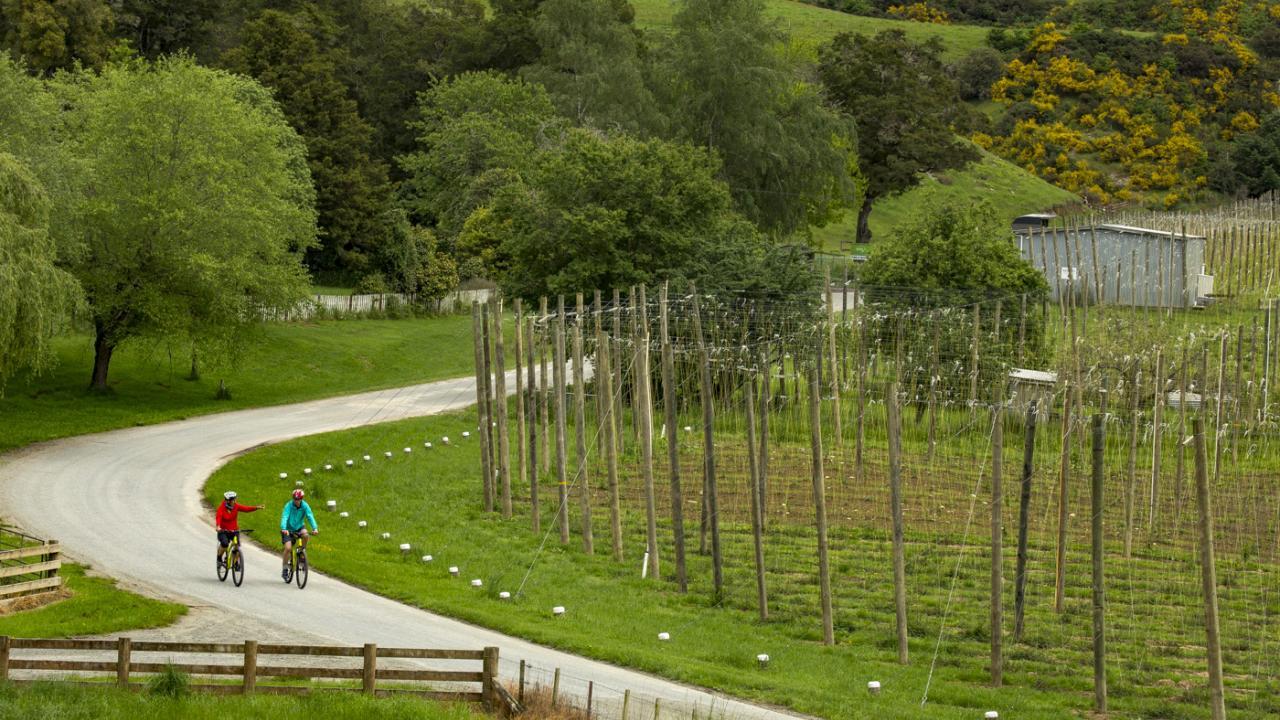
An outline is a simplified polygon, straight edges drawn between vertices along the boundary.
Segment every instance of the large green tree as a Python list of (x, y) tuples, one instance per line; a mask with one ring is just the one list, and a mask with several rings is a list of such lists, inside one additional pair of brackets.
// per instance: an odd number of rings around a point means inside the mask
[(54, 88), (65, 108), (69, 140), (83, 166), (83, 201), (73, 209), (83, 248), (66, 265), (84, 287), (95, 331), (94, 389), (106, 389), (111, 355), (121, 343), (140, 337), (166, 337), (199, 345), (238, 346), (243, 335), (257, 327), (266, 313), (288, 308), (306, 295), (309, 282), (299, 256), (315, 239), (314, 197), (305, 161), (305, 147), (264, 87), (248, 79), (199, 66), (182, 56), (107, 66), (102, 73), (60, 77)]
[(108, 0), (115, 17), (117, 36), (125, 40), (144, 57), (151, 58), (184, 50), (197, 51), (204, 45), (216, 21), (225, 10), (225, 0)]
[(374, 131), (361, 117), (344, 84), (336, 77), (336, 62), (309, 31), (306, 17), (270, 10), (264, 11), (244, 26), (240, 46), (223, 55), (226, 68), (250, 76), (272, 89), (287, 118), (306, 142), (308, 162), (315, 187), (322, 243), (308, 255), (308, 265), (315, 271), (336, 271), (360, 275), (369, 269), (370, 256), (386, 235), (385, 215), (390, 197), (386, 166), (370, 155)]
[(857, 242), (870, 242), (871, 234), (868, 221), (875, 200), (909, 189), (919, 182), (922, 173), (960, 166), (978, 157), (974, 149), (956, 137), (950, 126), (959, 106), (957, 88), (941, 58), (942, 45), (935, 37), (923, 44), (912, 43), (901, 30), (885, 30), (871, 37), (842, 33), (819, 49), (818, 73), (831, 100), (857, 122), (859, 166), (867, 179), (867, 188), (858, 215)]
[(647, 85), (639, 52), (637, 32), (631, 23), (635, 12), (626, 0), (544, 0), (534, 24), (534, 31), (542, 52), (537, 62), (523, 69), (524, 76), (547, 87), (560, 113), (580, 125), (632, 132), (654, 132), (661, 127), (661, 119), (653, 94)]
[(1280, 190), (1280, 112), (1273, 112), (1265, 118), (1257, 131), (1239, 138), (1230, 154), (1232, 169), (1230, 184), (1235, 185), (1230, 190), (1241, 189), (1249, 195), (1255, 197), (1271, 191)]
[(112, 41), (113, 17), (105, 0), (0, 0), (0, 48), (7, 49), (16, 57), (22, 58), (30, 69), (41, 74), (49, 74), (60, 69), (68, 69), (77, 63), (96, 69), (106, 60)]
[(798, 67), (778, 50), (787, 40), (775, 23), (765, 18), (763, 0), (683, 0), (674, 18), (675, 31), (662, 51), (663, 60), (655, 71), (656, 84), (671, 122), (671, 138), (715, 151), (723, 162), (720, 175), (729, 186), (738, 209), (767, 233), (781, 237), (827, 222), (859, 198), (855, 133), (854, 124), (826, 106), (818, 91), (798, 77)]

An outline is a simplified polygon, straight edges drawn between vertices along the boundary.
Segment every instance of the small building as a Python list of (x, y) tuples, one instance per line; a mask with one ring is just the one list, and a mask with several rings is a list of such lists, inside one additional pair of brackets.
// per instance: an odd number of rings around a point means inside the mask
[(1012, 368), (1009, 373), (1010, 389), (1012, 407), (1021, 411), (1025, 411), (1032, 401), (1037, 401), (1039, 411), (1045, 411), (1052, 403), (1058, 380), (1057, 372), (1017, 368)]
[(1015, 233), (1034, 229), (1039, 230), (1047, 228), (1050, 222), (1058, 216), (1054, 213), (1030, 213), (1018, 217), (1013, 221), (1012, 226)]
[(1205, 238), (1151, 229), (1105, 224), (1074, 230), (1026, 227), (1015, 229), (1015, 237), (1023, 258), (1042, 271), (1049, 285), (1050, 297), (1056, 303), (1071, 295), (1079, 302), (1157, 307), (1192, 308), (1207, 304), (1213, 291), (1213, 277), (1205, 274)]

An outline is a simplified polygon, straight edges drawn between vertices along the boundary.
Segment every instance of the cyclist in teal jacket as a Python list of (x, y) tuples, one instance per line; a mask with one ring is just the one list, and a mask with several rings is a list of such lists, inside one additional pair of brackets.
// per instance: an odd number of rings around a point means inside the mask
[(318, 534), (318, 526), (311, 508), (303, 499), (306, 493), (301, 489), (295, 489), (292, 498), (283, 508), (280, 525), (283, 548), (282, 559), (283, 563), (282, 578), (287, 584), (290, 580), (290, 557), (294, 541), (300, 541), (305, 550), (309, 536), (305, 523), (309, 522), (312, 529), (311, 534)]

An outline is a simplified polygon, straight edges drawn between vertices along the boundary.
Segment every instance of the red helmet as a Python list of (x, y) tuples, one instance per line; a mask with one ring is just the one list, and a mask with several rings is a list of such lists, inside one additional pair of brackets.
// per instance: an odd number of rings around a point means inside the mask
[(301, 499), (306, 495), (302, 489), (295, 489), (292, 495), (294, 499)]

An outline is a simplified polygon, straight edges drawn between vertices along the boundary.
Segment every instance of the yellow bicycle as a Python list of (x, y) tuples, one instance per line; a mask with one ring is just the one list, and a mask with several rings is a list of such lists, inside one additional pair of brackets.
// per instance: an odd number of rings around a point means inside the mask
[(217, 566), (217, 576), (220, 581), (225, 581), (229, 574), (232, 578), (235, 586), (241, 586), (244, 575), (244, 562), (240, 547), (239, 533), (251, 533), (252, 529), (243, 529), (233, 534), (229, 542), (222, 561)]
[(301, 542), (302, 534), (290, 532), (290, 540), (292, 544), (290, 560), (290, 576), (300, 590), (306, 587), (308, 579), (308, 562), (305, 549)]

